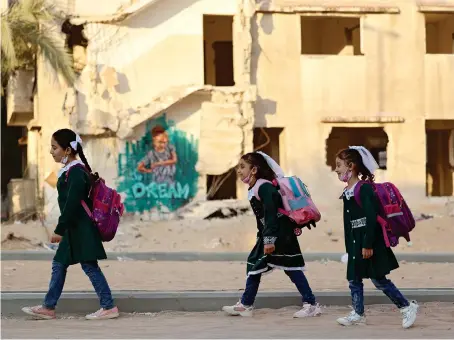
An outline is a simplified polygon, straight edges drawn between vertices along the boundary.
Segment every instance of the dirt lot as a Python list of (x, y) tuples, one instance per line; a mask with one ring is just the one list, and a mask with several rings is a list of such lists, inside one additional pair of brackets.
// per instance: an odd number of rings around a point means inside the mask
[(450, 303), (428, 303), (420, 306), (419, 316), (413, 328), (405, 330), (401, 328), (401, 318), (398, 312), (391, 306), (374, 305), (367, 308), (367, 326), (343, 327), (336, 324), (335, 319), (349, 312), (349, 307), (328, 307), (323, 316), (307, 319), (293, 319), (292, 315), (297, 309), (292, 307), (276, 310), (263, 309), (256, 311), (254, 318), (226, 317), (221, 312), (191, 313), (164, 313), (140, 315), (124, 314), (118, 320), (95, 321), (86, 321), (79, 316), (47, 321), (32, 321), (27, 318), (3, 319), (1, 334), (3, 338), (103, 338), (107, 339), (120, 338), (126, 339), (145, 338), (243, 338), (289, 338), (330, 339), (334, 338), (355, 339), (389, 338), (394, 339), (418, 339), (437, 338), (452, 339), (454, 334), (454, 305)]

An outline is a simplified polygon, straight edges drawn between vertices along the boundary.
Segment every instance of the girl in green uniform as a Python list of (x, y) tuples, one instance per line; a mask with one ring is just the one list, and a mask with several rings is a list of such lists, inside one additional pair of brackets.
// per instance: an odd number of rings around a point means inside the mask
[[(32, 307), (25, 307), (21, 309), (26, 313), (42, 319), (55, 319), (55, 308), (62, 293), (68, 266), (80, 263), (83, 270), (90, 280), (100, 300), (101, 309), (85, 318), (90, 320), (115, 318), (119, 316), (119, 312), (114, 303), (109, 286), (97, 262), (107, 258), (104, 250), (99, 232), (81, 205), (81, 199), (91, 208), (92, 203), (88, 196), (92, 183), (98, 176), (93, 174), (82, 149), (82, 141), (76, 133), (68, 129), (62, 129), (55, 132), (52, 137), (50, 153), (56, 162), (64, 165), (58, 174), (57, 188), (58, 192), (58, 202), (61, 213), (56, 227), (51, 239), (51, 243), (60, 243), (52, 263), (52, 272), (49, 289), (44, 299), (43, 305)], [(77, 154), (83, 162), (76, 158)], [(71, 171), (67, 174), (71, 167)]]
[(237, 174), (242, 181), (249, 186), (248, 197), (257, 221), (257, 236), (256, 243), (247, 260), (247, 278), (245, 290), (240, 302), (233, 306), (224, 306), (222, 310), (231, 315), (252, 316), (253, 306), (258, 290), (262, 274), (269, 272), (276, 268), (285, 271), (303, 297), (303, 308), (294, 314), (294, 317), (308, 317), (322, 314), (321, 307), (318, 305), (303, 271), (305, 263), (294, 231), (295, 225), (287, 216), (278, 213), (278, 208), (282, 208), (282, 199), (277, 189), (273, 184), (265, 182), (259, 186), (258, 191), (259, 201), (253, 193), (254, 186), (259, 179), (272, 181), (278, 176), (283, 176), (282, 169), (266, 154), (259, 152), (245, 154), (241, 157), (237, 170)]
[(370, 278), (377, 289), (381, 290), (401, 311), (403, 318), (402, 324), (405, 329), (411, 327), (415, 322), (418, 306), (415, 301), (409, 302), (390, 280), (385, 276), (399, 266), (391, 248), (386, 247), (380, 226), (377, 221), (377, 216), (379, 209), (379, 203), (372, 186), (367, 183), (362, 185), (359, 192), (362, 208), (354, 200), (354, 189), (360, 179), (369, 182), (374, 182), (373, 172), (378, 168), (376, 161), (367, 149), (361, 146), (354, 146), (346, 149), (339, 151), (336, 157), (336, 167), (335, 171), (338, 175), (339, 179), (347, 184), (342, 196), (344, 207), (343, 211), (344, 221), (345, 244), (348, 255), (347, 278), (351, 292), (353, 310), (348, 316), (337, 319), (338, 323), (345, 326), (360, 324), (365, 324), (366, 320), (364, 312), (363, 279)]

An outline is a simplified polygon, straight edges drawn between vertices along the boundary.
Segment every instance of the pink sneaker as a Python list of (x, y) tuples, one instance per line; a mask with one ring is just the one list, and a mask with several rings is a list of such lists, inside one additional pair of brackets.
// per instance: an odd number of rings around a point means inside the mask
[(33, 316), (40, 319), (46, 319), (44, 320), (54, 319), (56, 318), (56, 314), (54, 310), (48, 309), (40, 305), (39, 306), (29, 307), (23, 307), (22, 310), (25, 313)]
[(119, 311), (117, 307), (114, 307), (114, 308), (106, 310), (102, 308), (97, 311), (97, 312), (90, 314), (85, 317), (88, 320), (100, 320), (111, 319), (119, 317)]

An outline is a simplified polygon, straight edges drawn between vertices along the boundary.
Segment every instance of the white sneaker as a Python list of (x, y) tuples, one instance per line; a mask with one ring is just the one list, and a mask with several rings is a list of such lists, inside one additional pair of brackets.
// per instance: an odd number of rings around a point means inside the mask
[(400, 309), (400, 311), (402, 314), (403, 318), (402, 325), (404, 329), (411, 327), (414, 323), (416, 319), (419, 306), (416, 301), (411, 301), (409, 306), (408, 306), (404, 308)]
[(238, 302), (233, 306), (226, 306), (222, 307), (222, 310), (228, 314), (234, 316), (238, 316), (249, 317), (253, 316), (253, 306), (246, 306), (241, 303), (242, 302)]
[(366, 318), (364, 315), (362, 316), (358, 314), (354, 311), (352, 311), (348, 316), (339, 318), (338, 317), (337, 322), (341, 325), (345, 326), (358, 325), (362, 325), (366, 324)]
[(102, 320), (118, 318), (119, 316), (119, 311), (117, 307), (113, 307), (115, 308), (109, 309), (107, 310), (102, 308), (97, 311), (97, 312), (90, 314), (89, 314), (84, 317), (88, 320)]
[(312, 305), (305, 303), (304, 303), (302, 309), (295, 313), (294, 313), (293, 317), (296, 318), (301, 318), (318, 316), (322, 314), (322, 310), (320, 305), (317, 303), (316, 305)]

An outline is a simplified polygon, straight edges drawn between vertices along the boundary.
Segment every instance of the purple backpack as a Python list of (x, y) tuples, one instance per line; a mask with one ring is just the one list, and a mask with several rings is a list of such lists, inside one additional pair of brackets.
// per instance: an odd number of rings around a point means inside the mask
[(371, 185), (376, 195), (379, 200), (380, 210), (376, 221), (381, 225), (386, 246), (389, 247), (394, 247), (398, 245), (400, 237), (404, 237), (408, 243), (410, 239), (409, 233), (415, 228), (415, 220), (409, 208), (400, 192), (394, 184), (388, 182), (382, 183), (374, 183), (359, 181), (354, 190), (355, 199), (359, 206), (362, 207), (360, 196), (360, 189), (363, 184), (367, 183)]
[[(84, 200), (81, 200), (81, 204), (88, 215), (93, 221), (100, 233), (103, 242), (109, 242), (114, 238), (117, 231), (120, 219), (124, 211), (124, 206), (121, 201), (121, 197), (117, 192), (117, 191), (106, 186), (104, 179), (100, 178), (91, 186), (89, 196), (93, 203), (93, 208), (91, 212)], [(81, 168), (88, 173), (87, 169), (81, 165), (74, 165)], [(66, 180), (67, 182), (71, 167), (66, 174)]]

